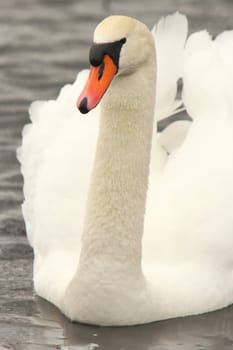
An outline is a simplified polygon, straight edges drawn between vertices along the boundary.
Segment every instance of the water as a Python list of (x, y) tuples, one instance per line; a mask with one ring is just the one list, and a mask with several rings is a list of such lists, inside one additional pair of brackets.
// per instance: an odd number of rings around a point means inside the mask
[(121, 0), (117, 1), (101, 0), (0, 0), (0, 158), (0, 314), (0, 349), (32, 350), (51, 349), (98, 349), (103, 350), (192, 349), (198, 350), (206, 349), (227, 350), (233, 348), (233, 307), (213, 313), (196, 317), (164, 321), (145, 326), (126, 328), (106, 328), (85, 326), (71, 323), (54, 307), (33, 294), (32, 281), (32, 252), (25, 237), (25, 230), (21, 214), (20, 205), (23, 199), (22, 188), (22, 179), (14, 152), (19, 144), (22, 126), (28, 121), (27, 110), (31, 101), (38, 99), (48, 99), (55, 98), (61, 86), (73, 81), (78, 71), (87, 66), (88, 51), (94, 29), (97, 23), (108, 14), (122, 14), (135, 16), (151, 27), (160, 16), (179, 10), (186, 13), (189, 18), (191, 32), (205, 27), (214, 35), (223, 30), (233, 28), (233, 0), (165, 0), (161, 1), (151, 0)]

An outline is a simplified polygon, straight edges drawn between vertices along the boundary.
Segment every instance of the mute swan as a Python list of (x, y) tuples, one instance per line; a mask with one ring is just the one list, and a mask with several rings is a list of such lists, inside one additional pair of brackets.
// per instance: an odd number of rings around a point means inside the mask
[[(24, 128), (22, 148), (18, 151), (25, 182), (23, 211), (29, 241), (34, 250), (34, 284), (37, 294), (53, 303), (71, 320), (100, 325), (135, 325), (180, 316), (203, 313), (225, 307), (233, 302), (233, 160), (233, 32), (222, 33), (213, 41), (206, 31), (192, 34), (186, 42), (187, 24), (185, 16), (178, 14), (161, 19), (152, 34), (145, 25), (134, 19), (121, 16), (108, 17), (97, 26), (90, 54), (91, 72), (81, 72), (74, 84), (64, 87), (55, 101), (33, 103), (30, 109), (32, 124)], [(175, 122), (159, 135), (153, 126), (155, 96), (156, 94), (156, 120), (174, 113), (184, 105), (194, 122)], [(181, 76), (184, 83), (182, 99), (176, 99), (176, 83)], [(84, 113), (90, 111), (90, 116), (81, 116), (75, 106), (78, 97), (77, 107)], [(154, 40), (156, 44), (158, 67), (156, 71)]]

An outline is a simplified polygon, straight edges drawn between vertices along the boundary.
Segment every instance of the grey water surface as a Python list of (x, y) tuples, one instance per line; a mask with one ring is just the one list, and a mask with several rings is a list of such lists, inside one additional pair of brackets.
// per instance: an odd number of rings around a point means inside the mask
[(56, 349), (89, 350), (93, 349), (114, 350), (145, 350), (160, 349), (205, 350), (203, 349), (222, 350), (233, 349), (233, 307), (205, 315), (170, 320), (137, 327), (110, 328), (94, 327), (71, 323), (55, 307), (34, 295), (32, 283), (32, 269), (33, 253), (27, 242), (20, 206), (23, 199), (22, 182), (19, 165), (14, 152), (20, 143), (22, 125), (28, 122), (27, 109), (32, 100), (55, 98), (62, 86), (73, 81), (78, 71), (88, 66), (88, 51), (94, 28), (100, 20), (109, 14), (124, 14), (136, 17), (152, 27), (159, 17), (178, 10), (188, 15), (190, 26), (190, 32), (206, 28), (214, 35), (226, 29), (233, 29), (233, 0), (137, 0), (133, 1), (127, 0), (79, 0), (0, 0), (0, 180), (0, 349), (33, 350)]

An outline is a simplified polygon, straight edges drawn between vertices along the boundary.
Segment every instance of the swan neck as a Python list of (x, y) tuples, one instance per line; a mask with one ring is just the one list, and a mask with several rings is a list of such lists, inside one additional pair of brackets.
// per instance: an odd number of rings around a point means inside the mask
[(84, 264), (86, 269), (93, 264), (95, 259), (102, 262), (105, 266), (109, 264), (112, 269), (124, 269), (128, 274), (129, 270), (141, 272), (141, 241), (143, 230), (146, 197), (147, 191), (153, 123), (154, 107), (155, 83), (154, 61), (149, 63), (136, 73), (129, 76), (120, 76), (115, 78), (101, 105), (100, 126), (95, 159), (89, 191), (82, 243), (82, 248), (80, 260), (80, 268)]

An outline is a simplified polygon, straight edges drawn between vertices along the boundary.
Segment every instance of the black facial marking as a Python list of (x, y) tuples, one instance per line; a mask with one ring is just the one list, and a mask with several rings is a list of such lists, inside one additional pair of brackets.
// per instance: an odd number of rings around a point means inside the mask
[(110, 43), (106, 43), (98, 44), (94, 43), (90, 49), (89, 58), (91, 65), (96, 67), (100, 65), (103, 61), (104, 56), (107, 55), (112, 59), (117, 68), (119, 68), (119, 62), (120, 52), (123, 45), (126, 41), (126, 38), (121, 39), (121, 40)]

